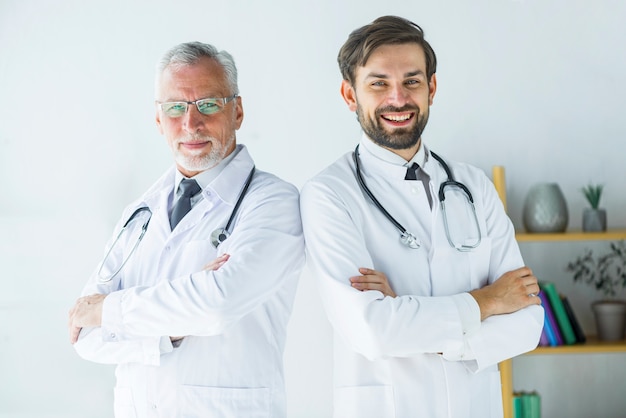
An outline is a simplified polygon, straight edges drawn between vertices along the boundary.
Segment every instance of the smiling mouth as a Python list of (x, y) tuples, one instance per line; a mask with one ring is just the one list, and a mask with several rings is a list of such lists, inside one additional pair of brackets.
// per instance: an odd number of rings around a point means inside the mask
[(392, 126), (405, 126), (410, 123), (416, 114), (415, 112), (404, 112), (402, 113), (385, 113), (387, 114), (381, 113), (380, 115), (381, 119)]
[(401, 114), (391, 114), (381, 115), (382, 118), (389, 121), (394, 122), (404, 122), (410, 119), (414, 116), (414, 115), (413, 111), (409, 113)]

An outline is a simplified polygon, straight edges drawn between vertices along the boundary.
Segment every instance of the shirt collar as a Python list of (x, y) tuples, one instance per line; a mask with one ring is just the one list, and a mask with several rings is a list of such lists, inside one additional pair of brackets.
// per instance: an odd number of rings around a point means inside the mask
[(396, 166), (409, 167), (415, 162), (428, 174), (426, 167), (426, 163), (430, 160), (430, 153), (428, 147), (425, 145), (423, 140), (421, 140), (421, 144), (417, 152), (408, 163), (405, 159), (393, 152), (377, 144), (367, 135), (363, 133), (362, 138), (360, 142), (362, 147), (366, 149), (372, 156), (379, 160)]
[[(192, 178), (196, 180), (203, 191), (211, 182), (215, 180), (224, 169), (227, 164), (234, 159), (239, 152), (241, 147), (237, 146), (233, 152), (219, 162), (216, 166), (201, 172), (196, 175)], [(176, 170), (175, 175), (175, 184), (174, 193), (176, 194), (181, 181), (186, 178), (180, 171)]]

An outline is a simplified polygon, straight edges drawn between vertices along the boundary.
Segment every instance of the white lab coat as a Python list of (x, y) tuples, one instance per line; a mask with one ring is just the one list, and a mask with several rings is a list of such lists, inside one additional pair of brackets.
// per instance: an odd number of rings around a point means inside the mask
[[(285, 417), (285, 394), (282, 359), (287, 327), (299, 275), (304, 263), (304, 247), (296, 188), (270, 174), (257, 170), (232, 226), (232, 235), (215, 250), (210, 241), (211, 231), (225, 226), (253, 163), (245, 147), (240, 145), (238, 154), (202, 192), (204, 196), (171, 232), (168, 218), (168, 203), (173, 195), (175, 168), (171, 169), (140, 199), (126, 208), (113, 236), (137, 207), (148, 206), (153, 214), (145, 237), (118, 277), (106, 284), (98, 284), (96, 276), (91, 277), (82, 294), (106, 293), (101, 328), (83, 330), (75, 347), (82, 357), (96, 362), (116, 364), (115, 417)], [(230, 259), (217, 271), (203, 271), (203, 266), (224, 252), (230, 254)], [(173, 348), (168, 336), (186, 336), (179, 347)], [(121, 252), (112, 255), (119, 260)]]
[[(334, 417), (339, 418), (435, 417), (458, 418), (502, 417), (501, 385), (497, 363), (537, 347), (543, 321), (543, 308), (534, 306), (506, 315), (492, 316), (481, 323), (478, 305), (467, 292), (492, 282), (506, 272), (522, 266), (523, 261), (514, 237), (514, 229), (492, 184), (480, 169), (446, 160), (457, 179), (473, 192), (482, 238), (480, 246), (471, 252), (460, 252), (450, 246), (446, 238), (438, 196), (439, 184), (447, 179), (444, 168), (425, 151), (419, 152), (429, 157), (423, 167), (430, 176), (430, 191), (433, 198), (432, 212), (421, 181), (404, 181), (406, 170), (394, 154), (375, 145), (365, 136), (360, 143), (362, 173), (366, 183), (385, 208), (409, 231), (415, 234), (421, 242), (421, 249), (411, 249), (399, 242), (400, 233), (362, 191), (356, 180), (352, 153), (347, 154), (305, 184), (301, 192), (301, 210), (309, 264), (315, 276), (328, 317), (334, 329)], [(386, 274), (397, 297), (384, 297), (380, 291), (357, 291), (349, 285), (349, 277), (357, 276), (359, 267), (373, 268)], [(476, 238), (467, 205), (450, 205), (449, 219), (457, 237)]]

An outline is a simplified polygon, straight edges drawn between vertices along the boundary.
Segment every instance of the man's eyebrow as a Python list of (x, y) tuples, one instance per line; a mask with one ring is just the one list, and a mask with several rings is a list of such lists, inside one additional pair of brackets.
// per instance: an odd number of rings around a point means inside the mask
[(412, 77), (420, 75), (425, 75), (424, 71), (420, 70), (416, 70), (411, 72), (405, 73), (405, 77)]
[[(390, 77), (386, 74), (381, 73), (369, 72), (371, 73), (367, 74), (365, 78), (372, 78), (387, 79)], [(425, 75), (424, 71), (420, 70), (416, 70), (414, 71), (408, 72), (404, 74), (404, 77), (407, 78), (416, 76), (421, 75)]]
[(389, 78), (388, 75), (380, 73), (376, 73), (370, 72), (371, 73), (367, 74), (365, 78), (376, 78), (385, 79)]

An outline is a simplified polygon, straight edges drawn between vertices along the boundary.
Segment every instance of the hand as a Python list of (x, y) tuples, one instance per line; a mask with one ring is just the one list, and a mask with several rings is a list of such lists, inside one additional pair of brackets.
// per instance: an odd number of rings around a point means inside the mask
[(84, 327), (97, 327), (101, 325), (102, 315), (102, 310), (103, 302), (107, 295), (103, 294), (95, 294), (79, 298), (74, 306), (69, 310), (69, 321), (70, 341), (73, 345), (77, 341), (80, 331)]
[(363, 275), (349, 278), (351, 285), (356, 289), (363, 291), (368, 290), (377, 290), (383, 293), (385, 296), (396, 297), (395, 293), (392, 289), (387, 278), (384, 273), (372, 269), (364, 268), (359, 268), (359, 272)]
[(204, 270), (214, 271), (219, 269), (222, 265), (226, 263), (228, 260), (230, 256), (229, 254), (222, 254), (222, 255), (213, 260), (204, 266), (203, 269)]
[(531, 305), (540, 305), (542, 300), (536, 295), (540, 292), (538, 281), (529, 267), (523, 267), (518, 269), (508, 272), (503, 275), (493, 283), (482, 288), (471, 291), (470, 293), (476, 300), (480, 308), (482, 320), (494, 315), (512, 313)]

